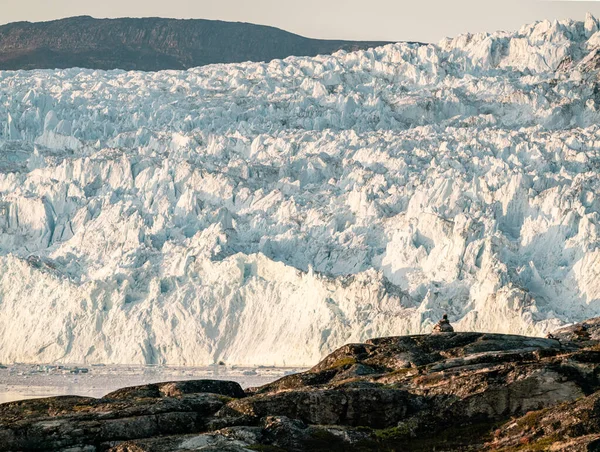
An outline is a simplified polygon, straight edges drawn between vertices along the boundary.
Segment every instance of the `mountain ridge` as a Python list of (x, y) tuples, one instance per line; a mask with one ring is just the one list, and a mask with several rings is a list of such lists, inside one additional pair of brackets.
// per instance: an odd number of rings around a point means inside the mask
[(15, 22), (0, 26), (0, 70), (64, 69), (74, 67), (109, 70), (114, 69), (151, 71), (174, 69), (181, 70), (217, 63), (237, 63), (247, 61), (268, 61), (294, 56), (313, 56), (333, 53), (339, 50), (361, 50), (388, 44), (383, 41), (356, 41), (311, 39), (273, 27), (242, 22), (198, 19), (175, 19), (154, 17), (134, 18), (97, 19), (90, 16), (77, 16), (68, 18), (42, 22)]

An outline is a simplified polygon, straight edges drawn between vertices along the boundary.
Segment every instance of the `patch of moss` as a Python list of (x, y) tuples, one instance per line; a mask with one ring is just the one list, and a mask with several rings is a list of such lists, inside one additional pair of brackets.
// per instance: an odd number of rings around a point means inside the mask
[(356, 364), (357, 362), (355, 358), (347, 357), (348, 358), (343, 358), (336, 361), (329, 366), (328, 366), (327, 370), (333, 369), (337, 369), (342, 367), (349, 366)]
[(391, 372), (387, 375), (405, 375), (411, 373), (415, 372), (414, 373), (418, 372), (418, 370), (412, 367), (409, 367), (405, 368), (401, 368)]
[[(473, 447), (475, 449), (477, 445), (481, 446), (492, 438), (493, 433), (500, 423), (489, 421), (453, 427), (437, 432), (415, 432), (414, 426), (408, 421), (399, 426), (383, 430), (376, 430), (375, 433), (381, 445), (381, 450), (409, 450), (412, 452), (429, 452), (433, 450), (463, 450), (463, 448)], [(414, 433), (418, 436), (413, 437)]]
[(550, 447), (561, 440), (560, 436), (556, 435), (550, 435), (542, 438), (537, 441), (519, 445), (512, 447), (504, 448), (499, 452), (542, 452), (550, 450)]
[(406, 435), (404, 429), (396, 427), (391, 428), (378, 430), (375, 430), (375, 434), (376, 438), (380, 440), (385, 442), (387, 441), (391, 441), (400, 439), (404, 439)]
[(415, 419), (409, 419), (408, 421), (404, 422), (398, 424), (398, 426), (386, 429), (375, 430), (374, 433), (376, 438), (381, 441), (385, 442), (390, 441), (396, 441), (404, 439), (409, 438), (414, 435), (415, 430), (418, 428), (418, 421)]
[(517, 426), (522, 429), (526, 430), (530, 430), (539, 427), (540, 422), (545, 414), (548, 412), (548, 409), (543, 409), (543, 410), (528, 412), (522, 417), (517, 420)]
[(549, 450), (552, 445), (560, 441), (559, 435), (552, 435), (541, 439), (528, 446), (527, 451), (545, 451)]
[(77, 413), (84, 412), (92, 411), (95, 408), (89, 405), (76, 405), (72, 407), (72, 411)]

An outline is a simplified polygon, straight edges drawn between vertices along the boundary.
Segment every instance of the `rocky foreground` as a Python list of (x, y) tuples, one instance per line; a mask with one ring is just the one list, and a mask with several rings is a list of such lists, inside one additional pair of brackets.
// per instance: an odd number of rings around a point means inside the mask
[(69, 396), (0, 404), (0, 451), (43, 450), (81, 451), (148, 452), (201, 450), (224, 451), (378, 450), (399, 451), (535, 450), (582, 451), (600, 450), (600, 319), (587, 321), (589, 337), (574, 334), (576, 326), (554, 332), (554, 339), (479, 333), (454, 333), (374, 339), (362, 344), (349, 344), (337, 350), (308, 372), (285, 377), (269, 385), (244, 391), (237, 383), (207, 380), (156, 384), (122, 389), (98, 399)]

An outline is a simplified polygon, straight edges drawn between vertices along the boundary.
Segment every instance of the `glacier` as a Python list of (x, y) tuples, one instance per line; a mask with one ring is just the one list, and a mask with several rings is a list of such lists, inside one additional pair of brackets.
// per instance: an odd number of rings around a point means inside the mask
[(365, 51), (260, 63), (216, 65), (188, 70), (151, 73), (76, 69), (0, 72), (0, 255), (0, 362), (142, 364), (201, 366), (221, 361), (237, 365), (305, 366), (341, 345), (377, 336), (426, 333), (445, 311), (457, 329), (540, 335), (561, 325), (600, 315), (600, 25), (590, 14), (584, 21), (536, 22), (514, 32), (468, 34), (429, 45), (399, 43)]

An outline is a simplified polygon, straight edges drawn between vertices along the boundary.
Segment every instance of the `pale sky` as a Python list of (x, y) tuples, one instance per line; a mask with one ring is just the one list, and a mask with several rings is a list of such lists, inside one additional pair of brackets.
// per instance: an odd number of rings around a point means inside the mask
[(25, 20), (30, 21), (41, 21), (79, 15), (89, 15), (100, 18), (107, 17), (144, 17), (153, 16), (183, 18), (199, 18), (249, 22), (274, 26), (309, 37), (324, 38), (379, 40), (408, 40), (435, 42), (446, 36), (454, 36), (468, 31), (474, 32), (518, 29), (522, 25), (536, 20), (574, 18), (582, 21), (588, 11), (600, 17), (600, 1), (485, 0), (280, 0), (0, 0), (0, 23)]

